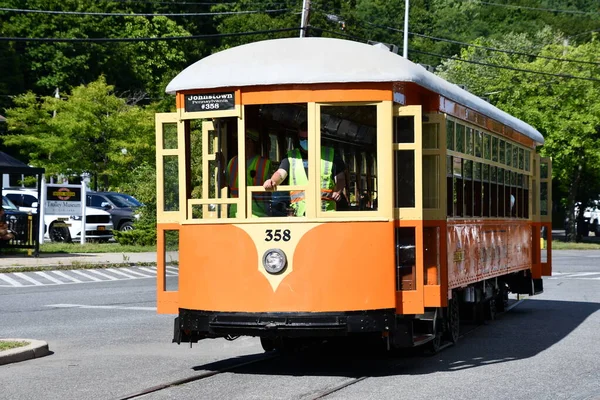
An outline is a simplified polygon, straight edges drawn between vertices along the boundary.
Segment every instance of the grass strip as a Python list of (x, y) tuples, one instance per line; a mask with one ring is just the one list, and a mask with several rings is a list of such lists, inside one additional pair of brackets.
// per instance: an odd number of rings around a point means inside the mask
[(26, 346), (30, 344), (30, 342), (22, 341), (14, 341), (0, 340), (0, 351), (8, 350), (12, 349)]

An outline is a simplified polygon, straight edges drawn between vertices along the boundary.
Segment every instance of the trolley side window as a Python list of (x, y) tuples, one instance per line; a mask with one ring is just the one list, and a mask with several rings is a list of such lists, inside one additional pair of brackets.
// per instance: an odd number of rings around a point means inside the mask
[(320, 212), (341, 211), (376, 211), (378, 206), (377, 153), (377, 105), (340, 105), (338, 106), (320, 106), (320, 131), (321, 135), (320, 152), (320, 194), (321, 200), (319, 206)]
[[(531, 152), (520, 144), (470, 126), (463, 122), (446, 119), (446, 188), (447, 216), (454, 217), (529, 218), (531, 175)], [(427, 183), (427, 174), (423, 180)]]

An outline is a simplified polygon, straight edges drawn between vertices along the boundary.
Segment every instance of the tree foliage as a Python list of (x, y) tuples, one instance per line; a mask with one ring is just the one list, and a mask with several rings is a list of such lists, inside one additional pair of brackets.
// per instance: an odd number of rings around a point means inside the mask
[[(576, 202), (588, 203), (600, 194), (600, 106), (597, 100), (600, 95), (600, 82), (596, 79), (600, 74), (600, 66), (597, 61), (600, 48), (600, 42), (596, 40), (574, 46), (564, 46), (560, 36), (550, 41), (536, 53), (546, 58), (533, 58), (512, 54), (491, 54), (476, 48), (462, 50), (460, 57), (466, 60), (502, 65), (511, 68), (499, 72), (496, 68), (450, 60), (444, 63), (440, 70), (441, 75), (451, 81), (465, 85), (469, 90), (482, 97), (488, 97), (495, 105), (538, 129), (546, 138), (540, 154), (553, 159), (553, 176), (557, 190), (554, 197), (562, 200), (561, 206), (570, 212), (570, 220), (574, 221), (573, 212)], [(480, 43), (489, 47), (512, 49), (530, 52), (535, 51), (535, 44), (540, 43), (539, 36), (533, 40), (525, 35), (512, 34), (500, 41), (482, 39)], [(588, 64), (566, 62), (561, 59), (571, 59), (590, 62)], [(548, 75), (534, 75), (523, 70), (534, 71)], [(593, 78), (591, 80), (566, 78), (567, 77)], [(548, 37), (547, 32), (541, 32), (542, 36)]]
[[(265, 1), (241, 0), (234, 2), (179, 2), (63, 0), (0, 0), (0, 7), (19, 11), (0, 11), (0, 38), (140, 38), (185, 37), (192, 35), (221, 35), (191, 40), (152, 40), (125, 42), (0, 41), (0, 114), (7, 116), (9, 131), (0, 125), (0, 141), (13, 153), (33, 165), (45, 167), (50, 174), (88, 173), (98, 177), (99, 186), (130, 191), (152, 207), (154, 155), (153, 113), (174, 110), (174, 98), (163, 93), (167, 83), (183, 68), (216, 51), (254, 41), (282, 37), (298, 37), (299, 31), (255, 34), (251, 32), (300, 27), (302, 0)], [(408, 54), (412, 61), (433, 65), (450, 81), (465, 85), (476, 94), (533, 125), (547, 137), (542, 153), (553, 158), (557, 193), (573, 201), (584, 201), (600, 193), (598, 133), (598, 82), (563, 78), (552, 75), (561, 74), (588, 77), (599, 77), (597, 64), (570, 63), (539, 58), (525, 54), (598, 61), (598, 42), (593, 35), (600, 25), (597, 0), (520, 0), (484, 2), (473, 0), (411, 0)], [(395, 44), (402, 50), (405, 0), (312, 0), (308, 35), (348, 38), (365, 42), (369, 40)], [(63, 12), (124, 13), (128, 16), (31, 13), (22, 10), (47, 10)], [(518, 69), (546, 72), (546, 76), (523, 72)], [(61, 100), (51, 97), (56, 88), (60, 90)], [(176, 15), (183, 13), (200, 13), (204, 15)], [(142, 175), (144, 185), (136, 185)], [(170, 15), (132, 15), (141, 13)], [(191, 165), (195, 172), (201, 164)], [(502, 49), (506, 52), (493, 51), (488, 48)]]
[(91, 84), (79, 86), (60, 100), (49, 96), (39, 98), (30, 93), (15, 98), (16, 107), (6, 110), (10, 135), (3, 138), (6, 144), (20, 149), (30, 161), (34, 165), (46, 168), (47, 174), (89, 174), (100, 179), (97, 186), (105, 189), (119, 187), (130, 174), (130, 166), (138, 160), (154, 160), (154, 143), (153, 118), (149, 110), (127, 104), (124, 100), (114, 95), (114, 87), (110, 85), (102, 77)]

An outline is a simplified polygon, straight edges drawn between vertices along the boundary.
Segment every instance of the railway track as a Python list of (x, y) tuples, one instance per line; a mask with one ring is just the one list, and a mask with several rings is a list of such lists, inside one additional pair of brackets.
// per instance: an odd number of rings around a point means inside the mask
[(276, 353), (266, 353), (256, 356), (255, 359), (232, 364), (216, 370), (203, 372), (192, 376), (164, 383), (138, 391), (116, 399), (114, 400), (130, 400), (142, 398), (144, 396), (174, 387), (212, 377), (216, 375), (254, 364), (266, 361), (280, 356)]
[[(270, 352), (252, 356), (252, 359), (230, 364), (221, 368), (196, 374), (189, 377), (167, 382), (132, 393), (125, 396), (119, 397), (114, 400), (130, 400), (141, 399), (151, 394), (166, 390), (216, 376), (223, 373), (229, 372), (249, 366), (258, 364), (281, 357), (281, 354), (276, 352)], [(366, 375), (364, 376), (350, 378), (335, 385), (326, 387), (316, 392), (311, 392), (297, 397), (307, 400), (318, 400), (327, 398), (330, 395), (358, 383), (371, 377)], [(486, 324), (480, 324), (474, 326), (460, 334), (458, 338), (462, 338), (474, 332)], [(505, 313), (520, 304), (524, 300), (518, 300), (506, 308)], [(445, 343), (439, 348), (439, 352), (453, 345), (452, 343)]]

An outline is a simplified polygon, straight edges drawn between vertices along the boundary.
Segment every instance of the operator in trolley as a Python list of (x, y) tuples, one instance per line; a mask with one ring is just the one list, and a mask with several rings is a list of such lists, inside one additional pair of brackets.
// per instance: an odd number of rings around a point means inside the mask
[[(245, 138), (246, 172), (246, 186), (261, 186), (267, 180), (272, 168), (270, 160), (259, 155), (259, 131), (254, 128), (247, 128)], [(238, 156), (236, 155), (229, 160), (225, 174), (225, 180), (229, 188), (231, 197), (236, 199), (239, 195), (238, 174)], [(255, 217), (263, 217), (269, 215), (268, 207), (269, 209), (268, 200), (264, 194), (254, 193), (252, 201), (252, 215)], [(237, 205), (234, 204), (229, 206), (229, 217), (234, 219), (237, 215)]]
[[(274, 190), (288, 178), (289, 185), (303, 186), (308, 184), (308, 144), (307, 123), (303, 122), (300, 126), (297, 135), (297, 143), (296, 148), (290, 150), (281, 162), (278, 170), (268, 179), (264, 183), (263, 187), (268, 190)], [(344, 199), (343, 191), (345, 187), (345, 163), (335, 152), (333, 148), (326, 146), (321, 146), (321, 211), (336, 211), (337, 204)], [(290, 191), (291, 205), (295, 216), (304, 216), (306, 210), (305, 191)]]

